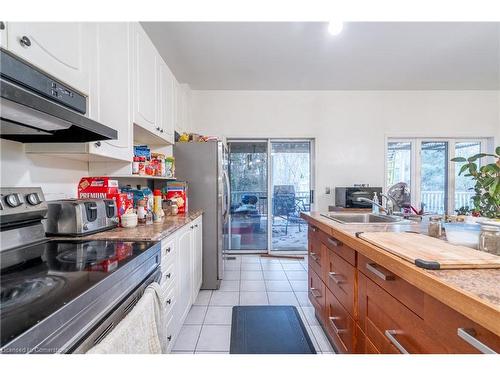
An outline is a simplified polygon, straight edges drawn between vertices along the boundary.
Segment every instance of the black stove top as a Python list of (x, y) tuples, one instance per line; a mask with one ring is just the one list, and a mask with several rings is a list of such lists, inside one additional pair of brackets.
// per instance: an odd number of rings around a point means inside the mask
[(1, 327), (1, 347), (36, 325), (99, 283), (156, 244), (146, 241), (138, 242), (73, 240), (51, 240), (22, 248), (4, 251), (0, 253), (1, 276), (1, 294), (0, 305)]

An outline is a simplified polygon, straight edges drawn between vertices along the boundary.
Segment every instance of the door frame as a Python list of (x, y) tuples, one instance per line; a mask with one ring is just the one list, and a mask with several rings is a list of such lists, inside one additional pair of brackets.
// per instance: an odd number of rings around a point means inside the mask
[(229, 254), (253, 254), (288, 255), (303, 255), (307, 254), (307, 248), (302, 251), (298, 250), (272, 250), (272, 198), (271, 194), (272, 190), (272, 175), (273, 175), (271, 159), (271, 149), (272, 143), (285, 142), (310, 142), (310, 190), (313, 191), (313, 202), (311, 203), (310, 210), (313, 211), (313, 207), (315, 207), (317, 199), (316, 188), (316, 161), (315, 157), (316, 153), (316, 141), (315, 137), (253, 137), (249, 138), (241, 137), (235, 137), (233, 138), (227, 138), (225, 142), (267, 142), (267, 191), (268, 195), (267, 204), (267, 249), (251, 250), (225, 250)]

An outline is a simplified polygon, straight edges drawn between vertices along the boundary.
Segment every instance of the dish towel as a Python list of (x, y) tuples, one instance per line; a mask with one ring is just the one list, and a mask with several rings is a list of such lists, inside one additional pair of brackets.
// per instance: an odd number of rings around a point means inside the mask
[(89, 350), (86, 354), (157, 354), (164, 353), (166, 349), (166, 339), (164, 319), (162, 312), (160, 287), (157, 283), (153, 283), (145, 289), (142, 297), (135, 306), (101, 342)]

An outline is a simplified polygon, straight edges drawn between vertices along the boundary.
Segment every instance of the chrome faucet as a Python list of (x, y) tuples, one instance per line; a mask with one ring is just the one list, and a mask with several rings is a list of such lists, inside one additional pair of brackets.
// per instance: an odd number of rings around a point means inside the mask
[(378, 201), (373, 200), (363, 197), (358, 197), (356, 200), (356, 201), (361, 202), (366, 202), (377, 205), (379, 207), (386, 212), (388, 212), (387, 211), (386, 207), (385, 207), (377, 202)]
[(393, 215), (394, 209), (394, 204), (395, 202), (393, 198), (386, 195), (387, 194), (380, 193), (380, 195), (386, 198), (386, 202), (385, 206), (381, 204), (374, 200), (369, 199), (364, 197), (360, 197), (356, 199), (359, 202), (366, 202), (377, 205), (379, 207), (389, 216)]

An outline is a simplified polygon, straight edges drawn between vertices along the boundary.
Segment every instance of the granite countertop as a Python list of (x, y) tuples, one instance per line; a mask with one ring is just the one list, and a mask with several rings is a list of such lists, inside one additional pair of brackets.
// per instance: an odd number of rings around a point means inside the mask
[(163, 221), (160, 223), (154, 223), (150, 225), (145, 225), (141, 224), (133, 228), (124, 228), (120, 227), (102, 232), (83, 237), (87, 240), (109, 240), (142, 241), (158, 241), (170, 235), (185, 225), (196, 219), (203, 214), (203, 210), (195, 210), (185, 214), (180, 214), (173, 216), (165, 216)]
[[(406, 263), (416, 271), (425, 273), (445, 284), (446, 284), (490, 305), (500, 312), (500, 269), (471, 269), (449, 270), (425, 270), (418, 267), (407, 261), (400, 258), (402, 262)], [(419, 233), (427, 234), (427, 226), (421, 223), (393, 224), (382, 225), (358, 224), (342, 224), (334, 221), (323, 216), (318, 212), (312, 212), (304, 215), (331, 228), (334, 232), (337, 231), (358, 240), (355, 236), (356, 232), (390, 232), (413, 231)], [(386, 250), (380, 249), (380, 251), (389, 254)]]

